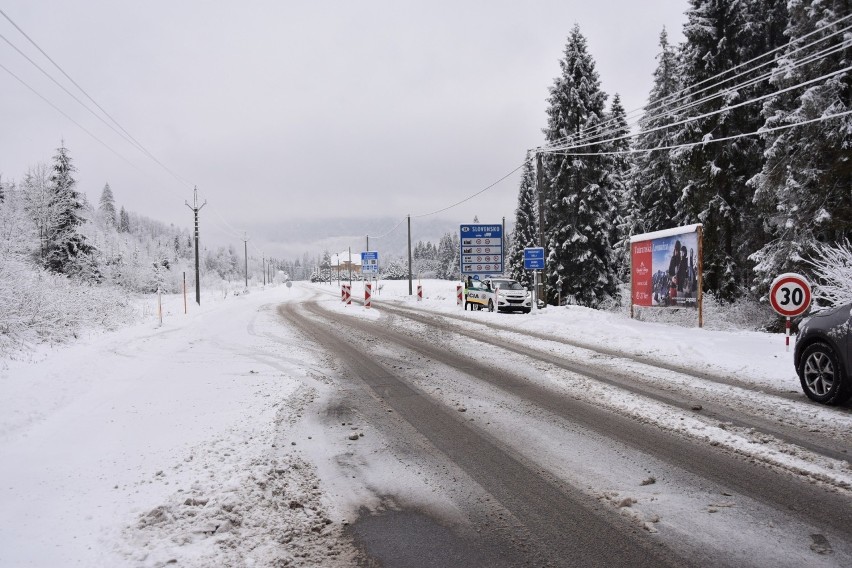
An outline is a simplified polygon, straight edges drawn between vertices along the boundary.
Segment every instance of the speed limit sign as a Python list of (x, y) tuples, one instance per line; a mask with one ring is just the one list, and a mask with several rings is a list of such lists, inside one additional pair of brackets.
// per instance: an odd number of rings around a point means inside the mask
[(800, 315), (806, 311), (811, 303), (811, 286), (805, 277), (794, 273), (787, 273), (779, 276), (772, 282), (770, 290), (770, 302), (773, 309), (779, 314), (788, 318)]

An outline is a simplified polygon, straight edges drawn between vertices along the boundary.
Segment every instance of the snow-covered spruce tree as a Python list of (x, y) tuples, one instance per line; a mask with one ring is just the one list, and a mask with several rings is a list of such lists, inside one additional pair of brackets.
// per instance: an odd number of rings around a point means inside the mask
[(539, 246), (538, 219), (538, 209), (536, 185), (535, 162), (528, 151), (520, 183), (518, 197), (518, 203), (515, 214), (515, 224), (512, 236), (512, 244), (506, 258), (506, 273), (511, 277), (530, 289), (532, 285), (531, 273), (524, 269), (524, 248), (535, 247)]
[(616, 93), (613, 98), (606, 124), (606, 137), (612, 140), (609, 144), (609, 151), (616, 152), (611, 156), (612, 168), (610, 173), (611, 189), (617, 203), (610, 232), (610, 238), (613, 245), (613, 264), (618, 278), (623, 281), (627, 280), (630, 269), (630, 245), (629, 241), (634, 223), (635, 206), (630, 189), (630, 178), (632, 174), (632, 159), (628, 151), (630, 150), (629, 129), (624, 108), (621, 102), (620, 96)]
[(118, 224), (118, 231), (121, 233), (126, 233), (130, 232), (130, 224), (129, 215), (123, 206), (122, 206), (119, 213)]
[(707, 142), (678, 150), (675, 154), (680, 176), (684, 185), (675, 216), (677, 224), (700, 222), (704, 223), (704, 288), (725, 301), (735, 300), (746, 291), (752, 278), (749, 257), (765, 240), (753, 200), (753, 189), (747, 182), (762, 168), (762, 141), (756, 136), (747, 136), (717, 143), (711, 140), (756, 132), (763, 123), (758, 104), (733, 107), (767, 92), (766, 82), (738, 88), (733, 87), (759, 75), (759, 69), (719, 86), (720, 74), (748, 61), (774, 47), (775, 35), (770, 31), (777, 21), (776, 13), (784, 8), (781, 0), (755, 0), (751, 2), (736, 0), (690, 0), (684, 32), (686, 40), (682, 54), (681, 78), (688, 91), (683, 102), (690, 106), (679, 114), (680, 119), (721, 111), (687, 123), (678, 132), (676, 142), (683, 144)]
[(640, 132), (636, 139), (636, 147), (642, 149), (661, 149), (638, 153), (635, 159), (635, 175), (630, 184), (629, 198), (635, 214), (629, 220), (632, 235), (674, 227), (679, 216), (676, 206), (681, 193), (681, 187), (676, 178), (669, 147), (673, 145), (673, 131), (664, 127), (675, 121), (673, 110), (679, 97), (679, 84), (676, 52), (669, 44), (665, 28), (660, 35), (660, 52), (657, 57), (657, 65), (653, 76), (654, 80), (643, 115), (639, 122)]
[[(763, 296), (776, 275), (786, 272), (803, 270), (810, 273), (813, 265), (805, 262), (817, 251), (826, 251), (819, 243), (838, 243), (852, 237), (852, 119), (846, 116), (765, 133), (766, 148), (764, 169), (750, 180), (756, 190), (755, 199), (766, 221), (770, 240), (750, 257), (755, 263), (754, 291)], [(779, 58), (771, 81), (774, 88), (779, 90), (838, 71), (852, 64), (852, 49), (847, 47), (819, 56), (816, 61), (803, 65), (799, 64), (821, 50), (840, 47), (844, 36), (826, 37), (841, 30), (849, 22), (831, 23), (852, 12), (852, 2), (845, 0), (799, 1), (790, 3), (789, 24), (785, 33), (791, 41), (783, 56)], [(809, 86), (775, 96), (763, 106), (767, 129), (804, 122), (848, 111), (852, 106), (852, 75), (846, 71)], [(824, 31), (800, 41), (795, 40), (822, 27)], [(801, 47), (820, 38), (827, 38), (813, 46)]]
[(451, 279), (458, 279), (460, 270), (458, 257), (459, 251), (458, 235), (448, 232), (441, 237), (438, 247), (438, 261), (441, 269), (438, 274), (438, 278)]
[[(616, 202), (610, 175), (613, 170), (612, 157), (601, 155), (587, 155), (579, 156), (552, 154), (544, 161), (548, 176), (545, 200), (545, 226), (547, 257), (548, 303), (571, 301), (590, 307), (597, 306), (617, 293), (616, 275), (612, 260), (612, 245), (610, 234)], [(587, 50), (586, 40), (576, 24), (570, 34), (560, 66), (561, 72), (550, 89), (548, 120), (545, 136), (550, 144), (567, 137), (571, 140), (582, 140), (596, 131), (604, 116), (606, 95), (600, 90), (600, 83), (593, 59)], [(576, 150), (584, 154), (607, 151), (607, 144), (593, 143)]]
[(108, 182), (106, 183), (101, 194), (98, 211), (108, 226), (113, 227), (117, 227), (117, 213), (115, 207), (114, 197)]
[(56, 230), (49, 241), (44, 260), (45, 267), (54, 272), (69, 275), (96, 277), (96, 274), (85, 274), (90, 264), (85, 257), (91, 254), (93, 250), (79, 230), (84, 221), (83, 214), (84, 205), (80, 195), (76, 190), (76, 181), (73, 177), (74, 167), (63, 142), (55, 155), (50, 178), (52, 192), (52, 205), (56, 207), (58, 216)]

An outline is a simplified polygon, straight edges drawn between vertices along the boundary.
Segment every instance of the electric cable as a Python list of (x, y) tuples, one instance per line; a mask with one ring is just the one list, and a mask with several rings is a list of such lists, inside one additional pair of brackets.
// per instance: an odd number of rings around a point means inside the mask
[[(654, 104), (658, 107), (679, 102), (689, 97), (706, 91), (714, 87), (720, 86), (734, 79), (750, 73), (764, 66), (775, 64), (776, 60), (767, 61), (756, 67), (719, 82), (715, 83), (697, 91), (689, 92), (698, 86), (723, 76), (739, 68), (750, 64), (776, 52), (787, 49), (793, 44), (820, 32), (852, 17), (851, 14), (836, 20), (798, 38), (792, 39), (786, 44), (773, 49), (749, 60), (690, 86), (685, 87), (676, 92), (661, 99)], [(848, 31), (852, 30), (852, 26), (848, 26), (811, 42), (800, 46), (784, 55), (788, 56), (813, 46), (837, 35), (844, 34)], [(625, 114), (627, 116), (644, 111), (646, 115), (648, 111), (648, 106), (639, 109), (635, 109)], [(572, 138), (568, 136), (551, 142), (555, 143)], [(682, 94), (679, 99), (672, 100)], [(740, 88), (738, 85), (731, 88)], [(848, 39), (842, 43), (847, 44)]]
[(160, 166), (178, 181), (187, 186), (192, 188), (192, 184), (174, 172), (160, 161), (140, 143), (98, 103), (57, 63), (25, 32), (0, 8), (0, 14), (7, 20), (49, 61), (82, 93), (109, 119), (133, 141), (138, 149)]

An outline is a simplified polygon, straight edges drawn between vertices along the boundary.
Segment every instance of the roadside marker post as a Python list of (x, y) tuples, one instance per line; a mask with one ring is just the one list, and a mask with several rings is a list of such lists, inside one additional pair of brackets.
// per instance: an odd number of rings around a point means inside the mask
[(457, 284), (456, 289), (457, 301), (457, 305), (461, 306), (462, 304), (463, 306), (463, 286)]
[(423, 297), (423, 290), (422, 285), (418, 284), (417, 289), (417, 300), (418, 302), (422, 301)]
[(367, 309), (371, 308), (372, 285), (369, 283), (365, 283), (365, 298), (364, 307)]

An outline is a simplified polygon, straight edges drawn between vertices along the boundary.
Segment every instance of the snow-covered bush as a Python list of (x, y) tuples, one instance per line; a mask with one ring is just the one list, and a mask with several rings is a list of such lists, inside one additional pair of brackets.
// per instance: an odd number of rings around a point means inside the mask
[(814, 285), (814, 301), (821, 305), (834, 306), (852, 302), (852, 243), (846, 238), (843, 242), (835, 244), (821, 244), (817, 246), (815, 254), (807, 263), (813, 268), (815, 280)]
[[(768, 305), (747, 297), (743, 297), (733, 302), (720, 301), (711, 293), (703, 292), (703, 327), (712, 330), (765, 330), (774, 318), (774, 313)], [(673, 308), (635, 308), (634, 315), (639, 320), (695, 328), (698, 324), (698, 309), (691, 308), (671, 309)], [(613, 306), (610, 310), (629, 316), (630, 310), (630, 292), (629, 285), (621, 285), (620, 292), (622, 301), (620, 306)]]
[(4, 300), (0, 304), (0, 357), (6, 357), (15, 352), (39, 343), (60, 343), (75, 337), (84, 329), (113, 329), (133, 321), (137, 316), (125, 291), (112, 286), (92, 285), (38, 268), (20, 258), (4, 257), (0, 263), (0, 295)]

